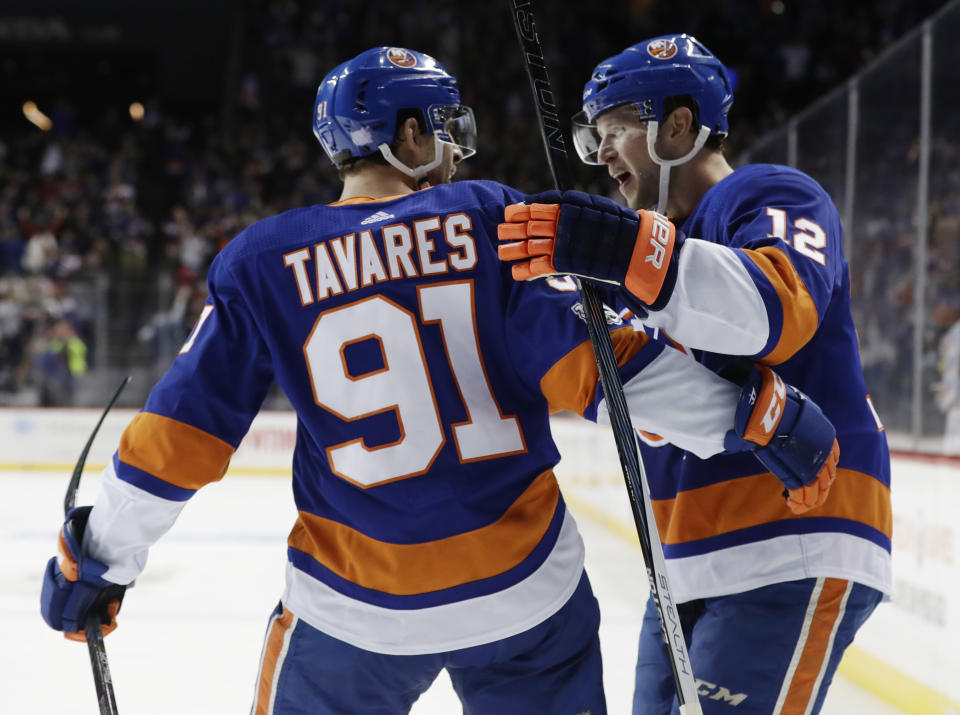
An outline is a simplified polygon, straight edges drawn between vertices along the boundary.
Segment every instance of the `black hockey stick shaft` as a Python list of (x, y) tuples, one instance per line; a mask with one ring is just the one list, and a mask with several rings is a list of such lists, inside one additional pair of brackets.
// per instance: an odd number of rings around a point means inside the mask
[[(85, 625), (86, 641), (101, 715), (117, 715), (118, 713), (108, 660), (101, 628), (102, 622), (99, 613), (91, 611), (88, 615)], [(130, 380), (130, 376), (126, 376), (117, 389), (103, 411), (80, 455), (67, 488), (64, 503), (65, 514), (74, 507), (80, 480), (90, 448), (106, 416), (118, 398), (121, 392)]]
[[(644, 470), (637, 449), (635, 434), (629, 414), (617, 363), (608, 331), (603, 306), (595, 288), (587, 282), (579, 282), (585, 320), (599, 370), (630, 503), (652, 594), (658, 609), (661, 630), (670, 663), (679, 704), (682, 715), (692, 715), (701, 711), (684, 638), (666, 571), (660, 540), (652, 510)], [(555, 187), (560, 190), (570, 189), (571, 184), (563, 135), (540, 41), (536, 29), (531, 0), (508, 0), (535, 103), (542, 137)]]
[(88, 616), (85, 627), (86, 638), (97, 696), (100, 715), (118, 715), (118, 711), (113, 686), (103, 635), (101, 630), (102, 622), (99, 613), (91, 612)]
[(80, 480), (90, 448), (106, 416), (131, 378), (128, 374), (122, 381), (106, 406), (88, 439), (78, 459), (66, 491), (64, 502), (64, 508), (65, 514), (74, 507)]

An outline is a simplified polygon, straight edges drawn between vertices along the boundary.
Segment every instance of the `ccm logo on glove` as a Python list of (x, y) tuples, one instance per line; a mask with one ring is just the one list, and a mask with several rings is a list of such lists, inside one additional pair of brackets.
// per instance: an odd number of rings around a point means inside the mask
[(785, 384), (779, 376), (771, 370), (768, 378), (763, 384), (759, 397), (754, 400), (762, 407), (765, 402), (767, 406), (765, 410), (754, 410), (748, 423), (743, 438), (761, 445), (767, 445), (772, 437), (779, 423), (782, 416), (787, 393)]
[(784, 484), (787, 507), (797, 515), (823, 504), (835, 479), (840, 452), (834, 427), (815, 403), (794, 387), (787, 385), (771, 368), (761, 365), (752, 365), (743, 385), (735, 416), (735, 427), (725, 437), (725, 447), (730, 453), (750, 449), (762, 464)]

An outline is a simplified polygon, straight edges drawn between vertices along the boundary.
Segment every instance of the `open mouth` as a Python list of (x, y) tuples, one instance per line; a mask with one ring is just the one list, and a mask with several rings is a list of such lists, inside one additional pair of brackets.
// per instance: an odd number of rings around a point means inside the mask
[(621, 189), (626, 185), (632, 177), (631, 173), (626, 171), (614, 175), (613, 178), (618, 184)]

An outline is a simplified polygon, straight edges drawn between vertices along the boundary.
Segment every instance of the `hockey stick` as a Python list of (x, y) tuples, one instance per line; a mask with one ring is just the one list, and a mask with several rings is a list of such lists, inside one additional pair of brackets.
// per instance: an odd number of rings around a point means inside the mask
[[(98, 699), (99, 708), (101, 715), (118, 715), (110, 671), (101, 628), (102, 623), (98, 613), (91, 611), (87, 618), (85, 625), (86, 640)], [(67, 488), (64, 500), (65, 515), (74, 507), (80, 480), (90, 448), (107, 414), (118, 398), (121, 392), (130, 380), (129, 374), (123, 380), (104, 409), (80, 455)]]
[[(652, 509), (646, 475), (637, 450), (636, 440), (619, 375), (618, 366), (606, 326), (606, 319), (601, 301), (594, 287), (587, 283), (578, 281), (584, 310), (584, 315), (608, 405), (611, 422), (653, 598), (657, 607), (661, 630), (671, 667), (681, 715), (701, 715), (701, 709), (678, 614), (666, 570), (662, 547)], [(555, 188), (565, 190), (571, 187), (563, 137), (541, 46), (536, 30), (531, 0), (509, 0), (517, 35), (534, 98), (542, 136)]]

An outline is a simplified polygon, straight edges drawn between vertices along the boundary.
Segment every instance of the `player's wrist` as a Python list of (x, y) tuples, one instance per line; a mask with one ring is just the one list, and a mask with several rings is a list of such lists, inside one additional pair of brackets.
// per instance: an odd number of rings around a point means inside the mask
[(108, 566), (90, 556), (84, 555), (82, 546), (91, 507), (85, 506), (72, 509), (67, 515), (59, 536), (60, 558), (54, 557), (48, 561), (44, 574), (41, 595), (41, 615), (50, 627), (63, 632), (74, 640), (86, 640), (83, 631), (89, 614), (94, 613), (100, 614), (104, 635), (116, 628), (116, 616), (127, 587), (104, 579)]
[(672, 296), (677, 280), (679, 250), (684, 237), (666, 217), (653, 211), (639, 211), (638, 216), (638, 227), (630, 260), (625, 273), (624, 288), (649, 311), (656, 311), (664, 308)]
[(787, 384), (771, 369), (762, 365), (751, 365), (741, 382), (735, 379), (742, 387), (735, 414), (733, 431), (725, 437), (725, 449), (732, 452), (752, 450), (760, 462), (783, 483), (788, 490), (801, 489), (819, 478), (824, 469), (830, 470), (835, 467), (839, 454), (834, 427), (816, 404), (797, 389)]

